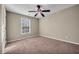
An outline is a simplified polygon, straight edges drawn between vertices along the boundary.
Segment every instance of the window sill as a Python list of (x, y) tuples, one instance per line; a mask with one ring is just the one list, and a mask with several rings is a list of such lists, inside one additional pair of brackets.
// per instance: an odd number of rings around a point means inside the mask
[(29, 34), (32, 32), (28, 32), (26, 33), (21, 33), (22, 35)]

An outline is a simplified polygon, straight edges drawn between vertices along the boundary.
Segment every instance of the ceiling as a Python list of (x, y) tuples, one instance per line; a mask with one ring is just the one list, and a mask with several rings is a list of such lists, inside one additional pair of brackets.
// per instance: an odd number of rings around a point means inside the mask
[[(37, 9), (36, 5), (38, 4), (7, 4), (5, 5), (7, 10), (11, 12), (14, 12), (20, 14), (29, 16), (34, 17), (34, 15), (37, 13), (35, 12), (31, 12), (31, 13), (27, 11), (36, 10), (37, 10)], [(76, 4), (41, 4), (42, 7), (40, 8), (45, 9), (50, 9), (50, 12), (45, 13), (47, 12), (43, 12), (45, 16), (48, 16), (54, 13), (67, 8), (74, 6)], [(39, 14), (39, 16), (38, 14), (36, 18), (41, 18), (43, 17)]]

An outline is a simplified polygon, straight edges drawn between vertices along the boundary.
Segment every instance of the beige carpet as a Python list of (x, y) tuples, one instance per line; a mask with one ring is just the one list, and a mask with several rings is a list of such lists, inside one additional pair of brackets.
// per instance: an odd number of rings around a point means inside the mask
[(43, 37), (37, 37), (33, 38), (25, 39), (19, 41), (8, 43), (5, 49), (5, 53), (10, 54), (53, 54), (56, 53), (54, 54), (61, 53), (69, 53), (67, 54), (72, 53), (79, 53), (79, 45), (72, 44), (60, 41), (56, 40)]

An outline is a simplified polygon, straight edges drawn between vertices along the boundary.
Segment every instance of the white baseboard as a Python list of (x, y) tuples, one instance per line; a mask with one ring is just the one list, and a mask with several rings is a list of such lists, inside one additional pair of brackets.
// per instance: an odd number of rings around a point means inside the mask
[(48, 38), (57, 40), (69, 43), (79, 45), (79, 43), (75, 42), (73, 42), (61, 39), (49, 37), (48, 36), (40, 35), (40, 36)]
[[(65, 42), (74, 44), (79, 45), (79, 43), (75, 42), (73, 42), (61, 39), (49, 37), (44, 35), (40, 35), (40, 36), (48, 38), (57, 40)], [(19, 39), (9, 41), (7, 42), (11, 42), (21, 40), (30, 38), (35, 37), (39, 37), (35, 35), (35, 36), (24, 37)]]
[(17, 41), (30, 38), (35, 37), (39, 37), (35, 35), (36, 36), (33, 36), (25, 37), (13, 40), (7, 41), (8, 43), (11, 42)]

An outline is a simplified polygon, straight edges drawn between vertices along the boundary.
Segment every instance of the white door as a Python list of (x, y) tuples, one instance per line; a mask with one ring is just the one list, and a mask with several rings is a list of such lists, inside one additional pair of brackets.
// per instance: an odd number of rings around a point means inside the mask
[(4, 50), (6, 42), (6, 11), (4, 5), (2, 5), (2, 32), (1, 30), (2, 34), (2, 53), (4, 53)]

